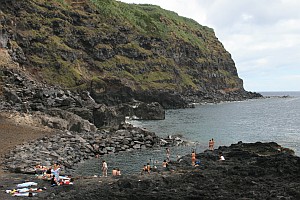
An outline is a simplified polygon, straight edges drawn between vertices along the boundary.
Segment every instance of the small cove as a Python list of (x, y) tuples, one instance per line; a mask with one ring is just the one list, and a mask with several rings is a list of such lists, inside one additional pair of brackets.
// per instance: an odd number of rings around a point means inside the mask
[[(268, 142), (273, 141), (283, 146), (293, 149), (298, 156), (300, 152), (300, 93), (291, 93), (291, 97), (283, 98), (276, 97), (261, 99), (242, 101), (244, 102), (228, 102), (217, 104), (198, 105), (193, 109), (189, 109), (167, 110), (165, 120), (156, 121), (152, 120), (142, 121), (131, 121), (132, 125), (145, 128), (154, 132), (161, 137), (165, 137), (169, 135), (180, 134), (186, 139), (197, 142), (197, 145), (185, 147), (171, 147), (171, 160), (176, 159), (177, 155), (182, 156), (190, 153), (192, 149), (197, 149), (197, 153), (206, 150), (208, 142), (212, 137), (216, 142), (215, 147), (226, 145), (227, 146), (238, 141), (249, 142)], [(123, 174), (139, 173), (143, 165), (150, 161), (158, 161), (160, 164), (166, 157), (164, 148), (158, 149), (150, 149), (127, 152), (116, 154), (106, 155), (98, 159), (92, 159), (78, 165), (78, 167), (75, 171), (76, 174), (90, 176), (95, 174), (99, 175), (101, 161), (105, 158), (111, 171), (113, 167), (119, 167)], [(286, 93), (275, 93), (270, 96), (282, 96)]]

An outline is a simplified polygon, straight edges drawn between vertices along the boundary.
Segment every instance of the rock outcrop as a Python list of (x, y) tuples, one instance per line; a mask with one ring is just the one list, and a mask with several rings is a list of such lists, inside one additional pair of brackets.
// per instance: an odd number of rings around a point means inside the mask
[(138, 116), (142, 119), (164, 119), (165, 111), (159, 104), (154, 102), (149, 104), (147, 104), (137, 101), (130, 104), (133, 112), (128, 111), (129, 106), (126, 104), (121, 104), (117, 106), (108, 106), (104, 104), (98, 104), (93, 98), (88, 91), (79, 91), (79, 92), (67, 90), (59, 87), (55, 87), (42, 84), (33, 80), (29, 77), (19, 68), (0, 68), (0, 73), (4, 75), (1, 78), (3, 84), (2, 91), (2, 100), (0, 103), (1, 110), (11, 111), (15, 111), (23, 113), (30, 113), (36, 116), (39, 121), (44, 125), (53, 128), (61, 130), (66, 130), (79, 132), (84, 131), (88, 131), (95, 132), (96, 128), (115, 127), (119, 127), (119, 125), (125, 123), (125, 116), (131, 116), (132, 114)]
[[(266, 199), (287, 199), (296, 200), (300, 198), (300, 158), (293, 155), (292, 151), (284, 148), (275, 143), (240, 143), (227, 147), (221, 147), (213, 151), (207, 151), (197, 154), (197, 159), (201, 159), (201, 165), (198, 167), (191, 166), (191, 159), (189, 154), (178, 162), (170, 162), (170, 168), (171, 172), (155, 173), (148, 175), (140, 175), (124, 176), (115, 179), (103, 180), (99, 183), (99, 179), (79, 179), (76, 185), (65, 194), (63, 194), (64, 199), (83, 199), (92, 200), (101, 198), (108, 199), (186, 199), (253, 199), (257, 200)], [(222, 152), (226, 159), (223, 161), (218, 161), (218, 152)], [(60, 196), (59, 192), (54, 191), (57, 196)]]

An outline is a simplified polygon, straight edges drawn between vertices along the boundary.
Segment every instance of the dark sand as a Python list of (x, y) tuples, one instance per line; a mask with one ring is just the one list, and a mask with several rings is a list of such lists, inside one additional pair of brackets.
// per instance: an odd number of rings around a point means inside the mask
[(0, 139), (1, 137), (0, 144), (0, 154), (1, 160), (0, 167), (1, 167), (0, 171), (0, 175), (7, 172), (3, 171), (2, 166), (3, 156), (11, 150), (17, 145), (19, 145), (25, 142), (37, 139), (43, 137), (43, 136), (51, 134), (50, 130), (48, 129), (36, 127), (22, 123), (17, 122), (12, 118), (8, 118), (6, 114), (1, 113), (0, 116)]

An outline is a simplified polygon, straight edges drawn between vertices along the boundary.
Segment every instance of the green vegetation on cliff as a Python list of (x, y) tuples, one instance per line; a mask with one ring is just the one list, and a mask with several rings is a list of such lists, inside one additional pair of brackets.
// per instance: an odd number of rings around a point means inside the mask
[[(201, 25), (191, 19), (182, 17), (175, 13), (153, 5), (146, 5), (128, 4), (112, 0), (57, 0), (53, 1), (39, 0), (32, 0), (23, 1), (11, 0), (0, 4), (1, 16), (1, 29), (3, 33), (8, 35), (10, 39), (8, 45), (16, 55), (15, 59), (36, 77), (45, 81), (50, 84), (57, 84), (70, 88), (84, 88), (89, 87), (89, 82), (96, 79), (103, 81), (111, 79), (118, 79), (125, 86), (130, 88), (134, 91), (139, 90), (164, 90), (175, 91), (183, 93), (189, 91), (195, 92), (200, 91), (206, 92), (218, 90), (227, 91), (243, 89), (242, 81), (238, 76), (234, 63), (230, 55), (216, 37), (212, 29)], [(100, 84), (99, 87), (107, 87), (107, 84)]]

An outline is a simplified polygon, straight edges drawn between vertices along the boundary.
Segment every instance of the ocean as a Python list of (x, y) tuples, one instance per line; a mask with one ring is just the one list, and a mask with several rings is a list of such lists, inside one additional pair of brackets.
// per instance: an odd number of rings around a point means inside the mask
[[(187, 147), (171, 147), (171, 160), (183, 155), (190, 154), (192, 149), (196, 149), (197, 152), (201, 152), (208, 148), (208, 141), (213, 137), (215, 141), (215, 148), (226, 145), (227, 146), (240, 141), (245, 142), (275, 142), (285, 147), (293, 149), (298, 157), (300, 153), (300, 92), (259, 92), (263, 95), (268, 98), (249, 100), (238, 102), (225, 102), (217, 104), (208, 104), (196, 105), (195, 108), (171, 110), (166, 110), (166, 120), (145, 120), (141, 121), (133, 120), (129, 122), (135, 126), (142, 127), (154, 132), (161, 137), (178, 134), (182, 135), (186, 139), (195, 142), (195, 145)], [(150, 149), (129, 152), (125, 152), (113, 155), (107, 155), (99, 159), (92, 159), (78, 165), (78, 169), (74, 172), (79, 175), (99, 175), (100, 171), (100, 164), (103, 159), (106, 160), (110, 168), (118, 167), (126, 174), (139, 173), (143, 165), (149, 162), (156, 161), (160, 163), (166, 158), (165, 149), (160, 147), (159, 149)]]

